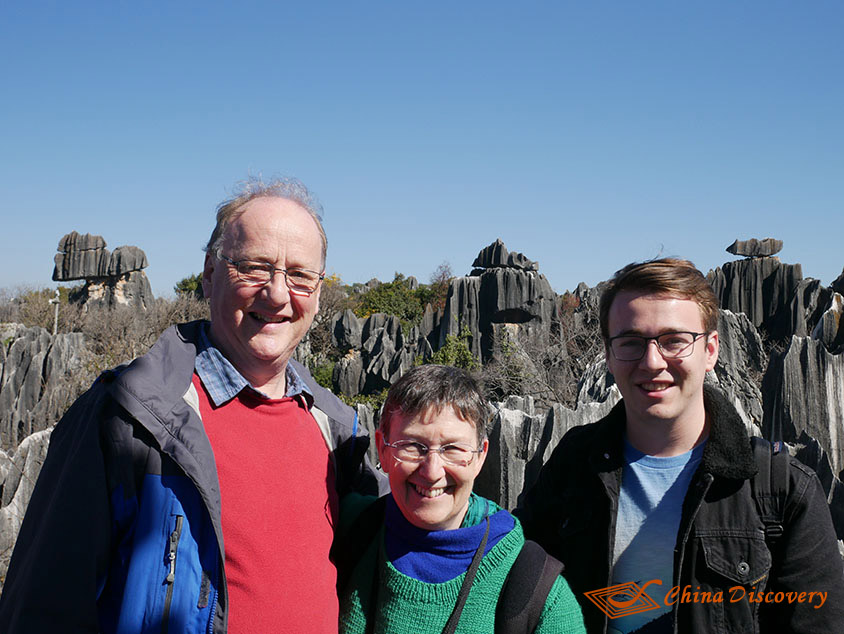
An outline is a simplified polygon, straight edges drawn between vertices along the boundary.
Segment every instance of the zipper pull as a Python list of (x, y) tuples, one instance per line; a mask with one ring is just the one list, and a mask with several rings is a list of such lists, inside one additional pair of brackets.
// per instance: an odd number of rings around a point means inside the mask
[(177, 544), (175, 530), (169, 540), (169, 572), (166, 578), (166, 583), (173, 583), (175, 578), (175, 564)]
[(169, 537), (169, 551), (168, 555), (169, 561), (169, 571), (165, 581), (168, 585), (173, 583), (175, 579), (175, 563), (182, 525), (183, 516), (177, 516), (176, 521), (176, 527)]

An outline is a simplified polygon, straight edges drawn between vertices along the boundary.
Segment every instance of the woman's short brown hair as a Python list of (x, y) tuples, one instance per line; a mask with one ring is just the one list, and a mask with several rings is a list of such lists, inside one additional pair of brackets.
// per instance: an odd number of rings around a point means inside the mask
[(448, 407), (452, 407), (461, 419), (475, 426), (477, 434), (479, 447), (487, 436), (488, 407), (477, 382), (466, 370), (454, 367), (430, 364), (414, 367), (391, 386), (381, 414), (379, 429), (387, 439), (392, 418), (397, 415), (412, 416), (429, 411), (439, 412)]

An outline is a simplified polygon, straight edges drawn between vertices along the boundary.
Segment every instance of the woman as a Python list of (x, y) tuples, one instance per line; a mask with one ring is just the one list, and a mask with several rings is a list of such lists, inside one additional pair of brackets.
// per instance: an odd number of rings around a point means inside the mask
[[(491, 633), (496, 631), (496, 611), (505, 582), (525, 541), (518, 520), (492, 502), (471, 492), (488, 452), (486, 404), (474, 380), (464, 370), (443, 366), (426, 365), (412, 369), (391, 387), (375, 437), (381, 465), (389, 477), (391, 493), (375, 503), (373, 498), (351, 497), (344, 499), (338, 553), (339, 585), (341, 602), (340, 633)], [(585, 632), (579, 605), (564, 579), (557, 576), (547, 595), (535, 631), (541, 634), (561, 632)]]

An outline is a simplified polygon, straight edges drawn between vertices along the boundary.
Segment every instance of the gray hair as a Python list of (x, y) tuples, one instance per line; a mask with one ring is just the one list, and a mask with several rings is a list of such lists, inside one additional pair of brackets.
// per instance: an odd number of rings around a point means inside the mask
[(314, 194), (297, 178), (275, 178), (265, 183), (259, 178), (252, 177), (239, 184), (234, 197), (219, 204), (216, 213), (216, 224), (209, 240), (203, 250), (207, 253), (219, 257), (227, 227), (242, 214), (247, 203), (258, 198), (281, 198), (297, 203), (312, 217), (316, 224), (320, 235), (322, 250), (321, 255), (322, 265), (324, 269), (327, 251), (327, 238), (322, 223), (323, 207)]
[(466, 371), (460, 368), (432, 364), (414, 367), (391, 386), (381, 414), (379, 428), (384, 436), (388, 438), (390, 423), (395, 415), (413, 416), (431, 410), (438, 413), (447, 407), (453, 407), (461, 419), (475, 426), (479, 447), (487, 437), (487, 423), (489, 416), (487, 405), (477, 381)]

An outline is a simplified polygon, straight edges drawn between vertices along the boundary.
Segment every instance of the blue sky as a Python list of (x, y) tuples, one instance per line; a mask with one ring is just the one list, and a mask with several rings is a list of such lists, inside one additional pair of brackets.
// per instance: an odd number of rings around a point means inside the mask
[(497, 238), (536, 261), (557, 292), (601, 281), (628, 262), (666, 254), (688, 257), (705, 271), (733, 258), (723, 250), (735, 239), (774, 237), (785, 240), (781, 260), (803, 264), (803, 274), (830, 283), (844, 268), (844, 4), (837, 2), (333, 2), (23, 2), (0, 2), (0, 182), (3, 237), (0, 253), (0, 288), (49, 286), (57, 240), (71, 230), (101, 234), (111, 249), (126, 244), (142, 247), (151, 262), (147, 272), (156, 295), (170, 295), (177, 280), (202, 269), (202, 245), (212, 229), (214, 208), (247, 175), (290, 175), (300, 177), (323, 201), (329, 244), (328, 270), (348, 281), (391, 280), (396, 270), (426, 282), (439, 263), (449, 261), (455, 274), (467, 274), (478, 251)]

